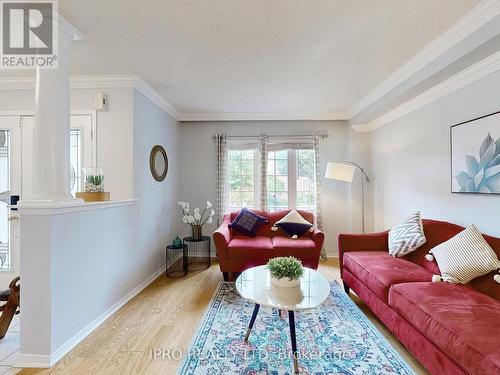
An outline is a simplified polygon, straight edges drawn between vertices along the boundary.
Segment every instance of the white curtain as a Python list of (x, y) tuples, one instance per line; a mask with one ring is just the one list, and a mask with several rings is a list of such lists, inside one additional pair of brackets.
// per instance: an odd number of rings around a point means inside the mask
[[(321, 202), (321, 179), (320, 156), (320, 142), (321, 136), (314, 133), (313, 138), (314, 159), (315, 163), (315, 184), (316, 192), (315, 197), (316, 213), (315, 218), (316, 222), (315, 224), (318, 229), (322, 231), (323, 229), (322, 217)], [(321, 251), (321, 256), (324, 260), (327, 258), (326, 251), (324, 248)]]
[(226, 198), (227, 196), (226, 187), (227, 189), (227, 167), (228, 161), (227, 140), (227, 136), (224, 134), (219, 134), (215, 136), (216, 145), (217, 161), (216, 169), (217, 185), (217, 199), (216, 206), (217, 224), (220, 225), (222, 221), (223, 216), (226, 210), (227, 202)]
[(267, 135), (262, 135), (260, 145), (260, 202), (260, 206), (261, 210), (266, 211), (267, 207), (267, 181), (268, 149), (268, 139)]

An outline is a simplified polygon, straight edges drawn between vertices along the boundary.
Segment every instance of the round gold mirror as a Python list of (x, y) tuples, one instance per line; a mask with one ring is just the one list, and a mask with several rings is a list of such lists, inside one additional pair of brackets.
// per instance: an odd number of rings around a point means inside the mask
[(150, 155), (150, 168), (152, 175), (155, 180), (160, 182), (165, 179), (168, 171), (168, 159), (167, 154), (164, 148), (159, 145), (155, 145), (152, 149)]

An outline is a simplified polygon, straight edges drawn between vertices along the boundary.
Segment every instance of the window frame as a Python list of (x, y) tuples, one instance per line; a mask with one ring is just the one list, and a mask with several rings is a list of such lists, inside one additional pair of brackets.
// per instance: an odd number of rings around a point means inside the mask
[[(248, 143), (242, 143), (235, 141), (228, 145), (228, 153), (227, 157), (228, 163), (227, 173), (226, 194), (227, 200), (225, 209), (226, 213), (239, 210), (244, 206), (238, 207), (231, 206), (231, 187), (230, 172), (231, 164), (230, 151), (239, 151), (252, 150), (254, 154), (254, 207), (248, 208), (261, 209), (261, 179), (264, 174), (266, 181), (266, 206), (268, 211), (274, 212), (274, 208), (271, 208), (268, 203), (268, 195), (270, 192), (267, 185), (269, 175), (267, 170), (263, 174), (261, 170), (261, 151), (258, 144), (253, 145)], [(296, 147), (290, 146), (287, 142), (273, 144), (267, 155), (268, 159), (266, 164), (268, 168), (270, 160), (268, 155), (272, 152), (287, 151), (287, 183), (288, 205), (288, 209), (297, 209), (298, 185), (298, 173), (299, 163), (298, 151), (307, 150), (314, 153), (313, 148), (303, 147)], [(311, 192), (314, 194), (317, 187), (317, 181), (314, 173), (313, 178), (314, 190)], [(313, 212), (316, 210), (315, 203), (307, 209)], [(274, 178), (276, 178), (276, 164), (274, 167)]]
[[(231, 191), (230, 170), (230, 165), (231, 161), (230, 154), (231, 151), (253, 151), (254, 156), (253, 159), (254, 164), (253, 168), (254, 174), (254, 188), (253, 192), (254, 198), (254, 207), (249, 207), (255, 209), (261, 209), (260, 204), (260, 179), (261, 181), (260, 173), (261, 155), (258, 146), (254, 149), (246, 146), (242, 146), (242, 148), (238, 148), (238, 143), (233, 143), (230, 148), (229, 146), (227, 151), (228, 153), (227, 158), (228, 162), (227, 169), (227, 181), (225, 189), (226, 189), (226, 198), (227, 196), (226, 209), (227, 213), (234, 211), (240, 210), (244, 206), (239, 207), (235, 207), (231, 206)], [(239, 190), (240, 194), (242, 193), (242, 190)], [(240, 204), (242, 203), (240, 197)]]

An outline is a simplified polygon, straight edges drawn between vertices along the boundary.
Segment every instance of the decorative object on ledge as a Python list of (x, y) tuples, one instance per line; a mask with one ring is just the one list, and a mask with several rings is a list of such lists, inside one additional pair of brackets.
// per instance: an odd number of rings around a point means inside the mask
[(203, 236), (199, 239), (195, 239), (192, 237), (184, 237), (184, 244), (188, 246), (188, 267), (189, 271), (205, 270), (209, 268), (211, 263), (210, 252), (211, 238), (207, 236)]
[(203, 225), (212, 223), (215, 212), (212, 208), (212, 203), (208, 201), (205, 209), (201, 212), (200, 208), (196, 207), (193, 211), (193, 215), (190, 214), (190, 206), (189, 202), (183, 202), (179, 201), (177, 204), (181, 206), (183, 213), (183, 222), (187, 224), (191, 225), (192, 235), (193, 240), (197, 241), (202, 238), (202, 229)]
[(84, 180), (84, 192), (104, 192), (104, 174), (102, 168), (83, 168)]
[(108, 192), (76, 192), (75, 196), (78, 198), (82, 199), (86, 202), (93, 202), (110, 201), (110, 193)]
[(180, 236), (176, 236), (176, 237), (172, 242), (172, 246), (177, 249), (182, 247), (182, 240), (178, 237)]
[(78, 192), (75, 194), (76, 198), (82, 199), (86, 202), (91, 202), (110, 201), (110, 193), (104, 191), (104, 173), (102, 168), (83, 168), (84, 190), (83, 192)]
[(451, 193), (500, 194), (500, 112), (495, 113), (457, 124), (450, 127), (451, 173)]
[(155, 180), (159, 182), (163, 181), (166, 177), (168, 172), (168, 159), (167, 154), (164, 148), (159, 145), (155, 145), (152, 149), (150, 155), (150, 168), (152, 175)]
[(182, 277), (187, 275), (188, 271), (188, 246), (181, 243), (179, 247), (172, 245), (166, 246), (166, 276), (171, 278)]
[(365, 233), (365, 218), (364, 189), (364, 185), (365, 179), (368, 184), (370, 180), (365, 170), (361, 166), (354, 162), (348, 161), (344, 161), (340, 163), (329, 162), (326, 169), (325, 178), (335, 180), (348, 182), (352, 183), (354, 177), (355, 169), (357, 168), (361, 171), (362, 175), (361, 182), (361, 192), (362, 214), (362, 233)]
[(278, 287), (296, 287), (300, 285), (300, 279), (304, 273), (304, 269), (301, 261), (296, 258), (292, 256), (287, 257), (280, 257), (272, 258), (268, 261), (267, 266), (269, 270), (271, 277), (271, 283)]

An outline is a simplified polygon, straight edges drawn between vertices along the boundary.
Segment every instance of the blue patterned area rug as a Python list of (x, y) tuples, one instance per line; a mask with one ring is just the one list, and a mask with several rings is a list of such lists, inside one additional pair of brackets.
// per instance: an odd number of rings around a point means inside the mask
[[(277, 312), (261, 307), (248, 343), (243, 341), (254, 305), (240, 297), (233, 283), (220, 283), (178, 373), (184, 375), (219, 375), (293, 374), (293, 366), (288, 321), (279, 319)], [(350, 374), (377, 375), (396, 374), (400, 375), (415, 374), (411, 368), (343, 291), (336, 281), (331, 286), (331, 294), (322, 306), (314, 310), (296, 312), (296, 329), (299, 352), (299, 365), (301, 374)]]

